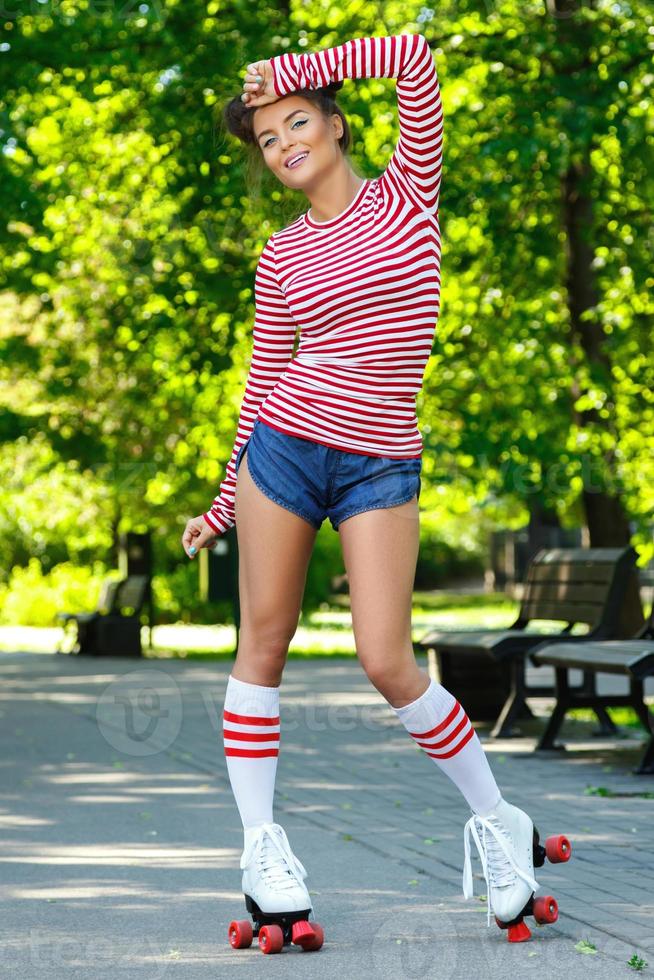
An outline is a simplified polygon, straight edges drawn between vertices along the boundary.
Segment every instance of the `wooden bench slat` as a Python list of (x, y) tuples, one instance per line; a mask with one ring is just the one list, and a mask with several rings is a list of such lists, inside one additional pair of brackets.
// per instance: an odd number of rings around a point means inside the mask
[(592, 669), (610, 673), (629, 674), (629, 663), (633, 658), (628, 655), (621, 657), (606, 654), (588, 645), (579, 644), (579, 650), (573, 645), (560, 645), (557, 650), (553, 648), (550, 659), (539, 659), (538, 664), (548, 664), (552, 666), (563, 666), (581, 669)]
[[(467, 650), (484, 650), (492, 655), (497, 647), (520, 647), (526, 650), (537, 645), (547, 638), (547, 633), (543, 631), (514, 629), (504, 630), (497, 629), (484, 631), (455, 631), (439, 630), (431, 631), (414, 644), (419, 647), (427, 649), (432, 648), (442, 652), (461, 652)], [(555, 632), (551, 635), (555, 638), (561, 634)]]
[(543, 620), (562, 621), (566, 623), (582, 623), (593, 625), (600, 621), (605, 608), (604, 604), (599, 605), (583, 603), (541, 601), (543, 602), (523, 604), (520, 611), (521, 617), (527, 620)]
[[(614, 564), (624, 552), (624, 548), (595, 548), (543, 549), (534, 556), (534, 561), (538, 561), (538, 564), (554, 564), (562, 562), (569, 563), (588, 562), (593, 564), (600, 563)], [(589, 550), (593, 551), (589, 557)]]
[(462, 648), (469, 647), (480, 647), (488, 649), (505, 639), (509, 639), (524, 635), (524, 631), (512, 630), (498, 630), (485, 631), (473, 630), (452, 631), (442, 630), (431, 631), (415, 643), (420, 647)]
[(608, 591), (606, 586), (589, 583), (576, 584), (571, 588), (569, 583), (561, 582), (538, 582), (533, 585), (525, 595), (523, 602), (554, 601), (560, 601), (585, 602), (590, 604), (603, 605)]
[(533, 565), (526, 579), (526, 589), (536, 583), (556, 582), (567, 583), (570, 587), (576, 584), (595, 583), (600, 586), (607, 585), (611, 582), (614, 572), (614, 565), (588, 563), (584, 564), (570, 564), (564, 563), (551, 566), (546, 564), (542, 565)]
[(630, 674), (640, 677), (646, 676), (648, 669), (654, 674), (654, 641), (617, 640), (615, 641), (585, 641), (578, 644), (562, 643), (555, 643), (533, 654), (532, 661), (539, 665), (574, 667), (581, 669), (592, 669), (602, 672)]

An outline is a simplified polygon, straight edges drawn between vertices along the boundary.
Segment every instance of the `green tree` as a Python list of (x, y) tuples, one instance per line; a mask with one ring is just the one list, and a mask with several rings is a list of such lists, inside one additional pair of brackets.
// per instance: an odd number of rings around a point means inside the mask
[[(171, 566), (180, 560), (179, 538), (186, 518), (207, 508), (220, 482), (231, 448), (249, 360), (255, 263), (266, 238), (307, 206), (304, 198), (266, 179), (257, 194), (242, 150), (216, 121), (226, 98), (238, 94), (246, 63), (287, 50), (315, 50), (358, 36), (420, 31), (428, 37), (440, 72), (446, 122), (440, 220), (443, 239), (442, 313), (417, 408), (425, 443), (423, 505), (436, 514), (473, 515), (485, 525), (521, 526), (532, 515), (553, 515), (565, 524), (587, 523), (591, 544), (637, 543), (643, 561), (654, 556), (651, 527), (654, 511), (654, 369), (651, 355), (652, 13), (643, 0), (555, 6), (553, 0), (445, 3), (436, 10), (415, 2), (353, 0), (341, 8), (326, 0), (285, 3), (159, 0), (146, 6), (63, 2), (16, 5), (0, 19), (0, 191), (5, 219), (0, 225), (0, 437), (3, 442), (3, 568), (39, 553), (52, 564), (71, 556), (86, 560), (110, 544), (115, 527), (153, 527)], [(353, 163), (365, 177), (382, 172), (398, 134), (393, 79), (347, 82), (340, 96), (354, 131)]]

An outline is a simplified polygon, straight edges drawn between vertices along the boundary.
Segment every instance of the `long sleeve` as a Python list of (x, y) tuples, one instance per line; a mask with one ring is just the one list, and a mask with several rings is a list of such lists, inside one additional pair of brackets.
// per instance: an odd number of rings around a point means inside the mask
[(234, 504), (236, 481), (235, 463), (239, 450), (252, 432), (261, 404), (272, 390), (288, 365), (292, 355), (297, 325), (290, 312), (284, 295), (279, 285), (276, 269), (274, 237), (270, 236), (262, 251), (255, 274), (255, 317), (253, 331), (253, 349), (249, 371), (239, 416), (236, 439), (223, 481), (209, 511), (202, 516), (215, 533), (222, 534), (235, 524)]
[(391, 180), (399, 195), (409, 200), (423, 211), (434, 213), (438, 210), (442, 159), (443, 116), (439, 84), (434, 60), (426, 38), (420, 34), (403, 34), (386, 37), (368, 37), (351, 39), (340, 45), (313, 53), (286, 52), (271, 59), (275, 92), (281, 97), (303, 88), (314, 89), (345, 78), (395, 77), (400, 136), (382, 179)]

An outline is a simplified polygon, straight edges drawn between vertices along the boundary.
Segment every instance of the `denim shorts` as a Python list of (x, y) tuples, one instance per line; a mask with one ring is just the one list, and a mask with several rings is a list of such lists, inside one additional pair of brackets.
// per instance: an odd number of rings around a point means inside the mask
[(327, 516), (334, 530), (346, 519), (362, 512), (399, 505), (420, 496), (422, 457), (400, 459), (366, 455), (339, 450), (307, 439), (280, 432), (257, 418), (250, 436), (240, 448), (235, 463), (236, 472), (244, 453), (248, 449), (248, 470), (258, 488), (270, 499), (307, 521), (318, 531)]

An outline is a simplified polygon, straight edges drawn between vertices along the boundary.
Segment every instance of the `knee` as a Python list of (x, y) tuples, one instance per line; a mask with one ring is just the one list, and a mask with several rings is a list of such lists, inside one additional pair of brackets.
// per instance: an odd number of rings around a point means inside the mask
[(290, 643), (295, 631), (280, 627), (251, 624), (242, 624), (239, 633), (239, 654), (246, 654), (249, 659), (254, 659), (263, 664), (272, 666), (284, 664)]
[(369, 680), (377, 690), (384, 695), (388, 691), (392, 689), (393, 681), (397, 682), (398, 672), (397, 665), (390, 662), (378, 653), (375, 657), (360, 657), (361, 664)]
[(405, 698), (413, 699), (416, 687), (424, 684), (421, 679), (422, 673), (416, 661), (412, 646), (408, 643), (406, 648), (398, 647), (391, 651), (379, 645), (375, 649), (373, 654), (368, 655), (359, 651), (359, 660), (368, 678), (376, 689), (389, 701)]

